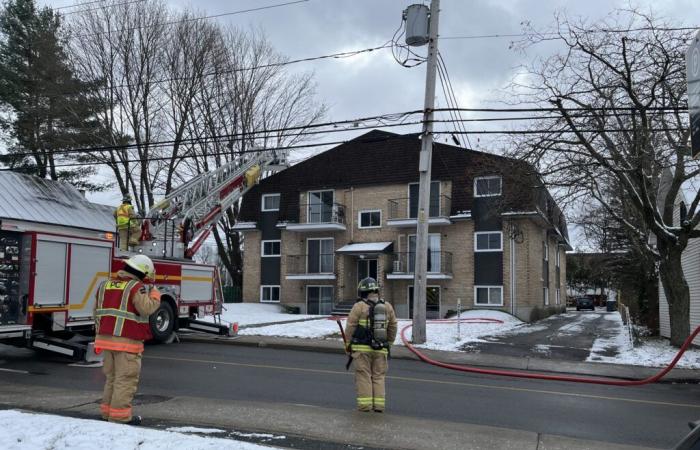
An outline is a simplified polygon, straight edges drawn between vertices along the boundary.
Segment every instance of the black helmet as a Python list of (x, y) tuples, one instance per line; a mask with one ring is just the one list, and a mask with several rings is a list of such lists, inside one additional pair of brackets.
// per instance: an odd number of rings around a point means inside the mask
[(367, 277), (359, 282), (358, 286), (358, 290), (361, 294), (364, 293), (368, 293), (372, 292), (379, 293), (379, 285), (375, 279), (371, 277)]

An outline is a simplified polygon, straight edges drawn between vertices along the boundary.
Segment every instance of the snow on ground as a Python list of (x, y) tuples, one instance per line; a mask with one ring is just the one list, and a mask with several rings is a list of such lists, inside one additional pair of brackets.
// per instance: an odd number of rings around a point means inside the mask
[[(253, 325), (263, 323), (284, 322), (295, 321), (303, 319), (325, 317), (325, 316), (312, 315), (290, 314), (284, 311), (279, 304), (243, 303), (225, 303), (223, 306), (224, 310), (222, 311), (221, 318), (224, 323), (230, 323), (237, 322), (241, 326)], [(214, 322), (214, 316), (207, 316), (203, 319), (212, 322)]]
[(104, 450), (167, 450), (175, 448), (194, 450), (257, 450), (270, 449), (271, 447), (231, 440), (196, 436), (92, 420), (78, 419), (52, 415), (27, 413), (14, 410), (0, 411), (0, 448), (7, 450), (43, 450), (56, 449), (79, 450), (93, 450), (97, 448)]
[[(499, 311), (489, 310), (470, 310), (462, 313), (461, 318), (489, 318), (503, 320), (504, 324), (494, 323), (461, 323), (459, 327), (460, 334), (458, 337), (458, 327), (456, 322), (429, 321), (426, 330), (428, 342), (420, 347), (437, 350), (456, 351), (466, 343), (482, 341), (481, 337), (511, 332), (518, 332), (518, 328), (524, 324), (520, 320), (508, 314)], [(333, 339), (340, 340), (338, 326), (336, 322), (325, 317), (320, 319), (300, 322), (241, 329), (238, 334), (245, 335), (271, 336), (316, 339)], [(402, 319), (398, 321), (398, 332), (395, 345), (402, 345), (400, 334), (401, 330), (412, 323), (410, 320)], [(406, 334), (407, 339), (411, 339), (411, 330), (407, 329)], [(341, 322), (345, 328), (347, 321), (343, 318)]]
[[(668, 340), (661, 338), (643, 338), (642, 343), (635, 347), (631, 343), (628, 329), (623, 323), (619, 312), (604, 315), (607, 320), (614, 321), (617, 326), (614, 334), (609, 337), (602, 337), (595, 340), (587, 361), (645, 366), (650, 367), (666, 367), (677, 354), (678, 349), (671, 346)], [(700, 350), (691, 349), (687, 351), (675, 367), (694, 369), (700, 368)], [(618, 353), (614, 356), (606, 356), (615, 351)]]
[(206, 434), (219, 433), (223, 433), (226, 431), (221, 429), (211, 428), (202, 428), (187, 426), (183, 427), (170, 427), (165, 430), (170, 432), (187, 433), (193, 433)]

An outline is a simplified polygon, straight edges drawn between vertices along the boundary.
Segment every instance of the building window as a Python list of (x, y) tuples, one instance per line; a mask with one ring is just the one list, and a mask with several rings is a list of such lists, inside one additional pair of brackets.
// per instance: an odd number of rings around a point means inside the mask
[(548, 287), (543, 287), (543, 301), (545, 306), (547, 306), (550, 304), (549, 297), (549, 291)]
[[(426, 319), (440, 319), (440, 286), (426, 286)], [(415, 286), (408, 286), (409, 319), (413, 317), (414, 287)]]
[(547, 232), (545, 230), (545, 233), (543, 241), (543, 259), (546, 261), (550, 260), (548, 258), (549, 248)]
[(279, 211), (280, 201), (280, 194), (266, 194), (262, 196), (262, 212), (275, 211)]
[[(440, 214), (440, 181), (431, 181), (429, 203), (429, 217), (438, 217)], [(417, 218), (418, 214), (419, 190), (419, 183), (410, 183), (409, 186), (408, 218)]]
[(561, 303), (560, 290), (558, 287), (555, 292), (556, 298), (555, 296), (556, 301), (556, 305), (560, 305)]
[(381, 210), (368, 210), (366, 211), (360, 211), (358, 220), (359, 228), (363, 229), (368, 228), (377, 228), (381, 227)]
[(279, 257), (281, 254), (281, 244), (280, 240), (263, 240), (261, 243), (261, 257)]
[(558, 268), (560, 267), (560, 263), (561, 253), (560, 249), (557, 247), (555, 254), (555, 260), (557, 269)]
[[(428, 243), (428, 254), (427, 273), (441, 273), (441, 234), (429, 234)], [(408, 246), (409, 272), (414, 273), (415, 272), (416, 252), (416, 235), (409, 235)]]
[(474, 183), (474, 197), (483, 197), (500, 196), (502, 189), (502, 181), (500, 176), (489, 176), (487, 177), (479, 177), (475, 178)]
[(333, 218), (334, 194), (334, 190), (329, 190), (325, 191), (314, 191), (308, 193), (308, 204), (307, 219), (308, 223), (331, 223)]
[(503, 306), (502, 286), (475, 286), (475, 306)]
[(307, 239), (307, 273), (333, 273), (334, 269), (334, 238), (324, 238), (320, 239)]
[(497, 252), (502, 251), (502, 232), (498, 231), (499, 232), (476, 232), (474, 241), (475, 245), (475, 252)]
[(334, 289), (333, 286), (307, 286), (307, 314), (315, 314), (330, 315), (333, 309), (333, 293)]
[(264, 303), (271, 302), (280, 302), (280, 286), (276, 285), (264, 285), (260, 287), (260, 301)]

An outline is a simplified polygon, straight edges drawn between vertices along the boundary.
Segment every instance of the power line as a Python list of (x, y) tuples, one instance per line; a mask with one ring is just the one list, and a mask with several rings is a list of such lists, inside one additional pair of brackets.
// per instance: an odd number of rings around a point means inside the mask
[(104, 5), (98, 7), (87, 9), (71, 11), (64, 13), (60, 13), (60, 15), (65, 16), (76, 14), (89, 12), (103, 9), (108, 8), (123, 6), (135, 3), (141, 3), (147, 0), (133, 0), (120, 3)]
[[(293, 132), (297, 136), (312, 136), (322, 134), (379, 128), (384, 127), (388, 128), (421, 124), (421, 121), (405, 122), (408, 117), (418, 114), (423, 114), (422, 110), (409, 111), (359, 118), (308, 124), (299, 126), (259, 130), (246, 132), (179, 139), (98, 147), (91, 147), (67, 149), (56, 149), (49, 153), (53, 155), (81, 154), (99, 152), (119, 151), (135, 149), (146, 147), (151, 148), (156, 148), (168, 146), (195, 144), (202, 145), (216, 143), (221, 141), (236, 142), (259, 135), (287, 132)], [(452, 113), (461, 110), (479, 110), (463, 108), (437, 108), (434, 112), (448, 112), (451, 120), (433, 120), (432, 123), (460, 125), (464, 122), (481, 122), (528, 121), (552, 119), (562, 119), (560, 115), (540, 116), (512, 116), (502, 117), (459, 119)], [(469, 132), (462, 128), (456, 130), (454, 134), (467, 136), (471, 134), (518, 134), (539, 133), (553, 130), (526, 130), (522, 131), (498, 130), (485, 130)], [(32, 157), (35, 153), (23, 152), (7, 153), (8, 156), (23, 157)], [(572, 119), (590, 118), (597, 117), (587, 114), (575, 113), (569, 114)], [(612, 128), (599, 130), (609, 132), (617, 132), (634, 131), (629, 129)], [(617, 112), (617, 115), (634, 116), (632, 112)], [(359, 126), (359, 124), (373, 121), (378, 123), (373, 125)], [(502, 110), (520, 110), (524, 109), (512, 108)], [(337, 128), (340, 126), (350, 126), (350, 128)], [(99, 127), (95, 127), (93, 131), (99, 131)], [(329, 127), (335, 127), (331, 130), (323, 129)], [(668, 111), (659, 111), (665, 115)], [(651, 132), (659, 129), (650, 129)], [(437, 134), (445, 134), (444, 131)]]
[[(542, 33), (535, 32), (531, 33), (495, 34), (473, 35), (451, 36), (442, 36), (438, 39), (445, 40), (460, 40), (479, 39), (502, 38), (527, 37), (535, 36), (538, 37), (557, 37), (561, 36), (559, 33), (551, 32)], [(639, 28), (621, 29), (596, 29), (584, 30), (588, 33), (623, 33), (643, 31), (691, 31), (696, 30), (700, 27), (637, 27)]]
[(101, 32), (89, 34), (78, 35), (74, 36), (79, 38), (84, 37), (96, 36), (118, 32), (127, 32), (150, 28), (177, 24), (182, 23), (191, 22), (241, 14), (282, 7), (308, 2), (310, 0), (296, 0), (288, 2), (241, 10), (205, 16), (190, 18), (167, 22), (149, 25), (145, 25), (129, 28), (109, 30)]
[(54, 10), (58, 10), (70, 8), (74, 8), (76, 7), (89, 5), (99, 3), (106, 1), (107, 0), (95, 0), (97, 1), (92, 1), (80, 3), (76, 3), (71, 5), (67, 5), (58, 7), (51, 8)]
[[(143, 83), (148, 85), (187, 80), (197, 78), (214, 77), (227, 74), (252, 71), (269, 68), (286, 66), (304, 62), (309, 62), (327, 59), (343, 59), (388, 48), (392, 45), (388, 42), (383, 45), (361, 49), (303, 58), (291, 60), (275, 63), (263, 64), (256, 66), (237, 68), (208, 72), (198, 76), (187, 76), (162, 78), (154, 80), (150, 80)], [(139, 86), (135, 84), (126, 83), (110, 86), (103, 86), (94, 88), (95, 90), (106, 91), (123, 88), (133, 88)], [(43, 97), (48, 98), (62, 97), (68, 95), (81, 94), (85, 91), (64, 91), (62, 92), (52, 93), (43, 95)]]

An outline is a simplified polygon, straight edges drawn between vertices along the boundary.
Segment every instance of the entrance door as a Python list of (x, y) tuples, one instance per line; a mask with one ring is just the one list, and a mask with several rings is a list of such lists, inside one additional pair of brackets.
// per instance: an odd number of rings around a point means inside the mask
[[(440, 319), (440, 286), (430, 286), (426, 288), (426, 319)], [(408, 295), (409, 299), (409, 318), (412, 318), (413, 310), (414, 287), (410, 285)]]
[(358, 276), (358, 283), (365, 278), (371, 277), (377, 280), (377, 259), (358, 259), (358, 271), (357, 269)]

